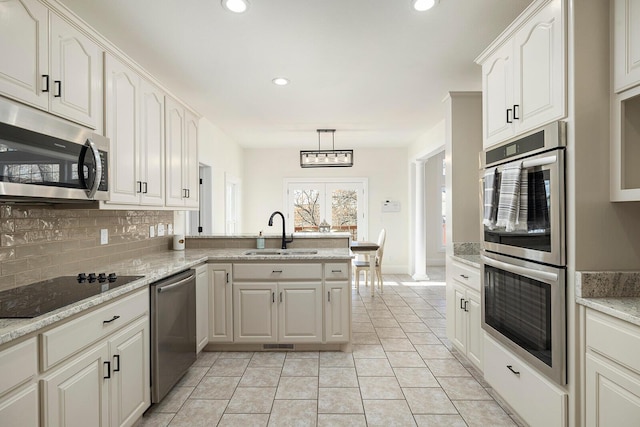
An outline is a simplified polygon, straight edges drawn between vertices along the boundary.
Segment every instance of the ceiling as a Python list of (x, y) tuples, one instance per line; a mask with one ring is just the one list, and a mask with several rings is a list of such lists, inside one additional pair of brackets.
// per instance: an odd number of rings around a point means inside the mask
[[(444, 118), (442, 100), (448, 91), (481, 90), (480, 67), (472, 61), (532, 0), (441, 0), (431, 11), (415, 12), (409, 0), (253, 0), (247, 13), (235, 14), (223, 9), (220, 0), (59, 0), (155, 76), (176, 95), (221, 129), (243, 147), (294, 147), (302, 149), (318, 148), (318, 128), (335, 128), (335, 148), (394, 147), (410, 145)], [(282, 88), (270, 82), (277, 76), (288, 77), (292, 83)], [(321, 142), (323, 149), (330, 148), (331, 140), (323, 135)]]

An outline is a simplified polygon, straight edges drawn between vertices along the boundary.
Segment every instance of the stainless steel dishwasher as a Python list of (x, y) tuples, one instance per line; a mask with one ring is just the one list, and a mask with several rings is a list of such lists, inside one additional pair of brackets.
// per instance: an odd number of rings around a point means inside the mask
[(152, 402), (157, 403), (161, 401), (171, 389), (186, 372), (196, 359), (195, 270), (188, 270), (151, 284), (150, 293), (151, 327), (151, 372)]

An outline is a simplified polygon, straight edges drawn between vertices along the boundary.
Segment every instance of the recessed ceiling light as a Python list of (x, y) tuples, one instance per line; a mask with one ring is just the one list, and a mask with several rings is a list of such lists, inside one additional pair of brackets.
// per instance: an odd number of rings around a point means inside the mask
[(430, 9), (436, 4), (436, 0), (412, 0), (413, 6), (415, 10), (420, 11), (425, 11)]
[(275, 85), (282, 86), (289, 84), (289, 80), (287, 78), (281, 77), (276, 77), (278, 78), (274, 78), (272, 81)]
[(222, 0), (223, 7), (232, 12), (237, 13), (242, 13), (247, 10), (249, 6), (249, 2), (246, 0)]

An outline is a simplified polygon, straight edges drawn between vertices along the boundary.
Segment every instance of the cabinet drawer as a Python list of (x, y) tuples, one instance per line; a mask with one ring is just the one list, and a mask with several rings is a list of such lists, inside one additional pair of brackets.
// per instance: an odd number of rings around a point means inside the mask
[(233, 269), (233, 276), (234, 282), (238, 280), (279, 280), (302, 279), (311, 279), (322, 280), (322, 264), (300, 263), (302, 264), (276, 263), (263, 263), (255, 264), (251, 264), (234, 264)]
[(637, 357), (640, 352), (640, 327), (602, 313), (587, 309), (586, 316), (586, 341), (587, 347), (593, 350), (613, 359), (623, 365), (640, 373), (640, 358)]
[(0, 353), (0, 395), (28, 381), (37, 374), (37, 341), (35, 337), (26, 341), (8, 348)]
[(465, 285), (479, 292), (480, 292), (480, 273), (478, 269), (461, 263), (454, 260), (451, 265), (452, 278)]
[[(540, 426), (567, 426), (567, 394), (539, 374), (487, 335), (485, 335), (484, 350), (485, 369), (484, 373), (485, 379), (516, 412), (525, 422), (533, 427)], [(511, 366), (519, 375), (514, 374), (507, 366)]]
[(148, 312), (149, 308), (148, 288), (145, 289), (114, 302), (41, 334), (42, 354), (42, 370), (46, 370), (83, 348), (117, 330), (131, 321)]
[(349, 265), (346, 263), (326, 263), (324, 266), (324, 275), (325, 279), (330, 280), (340, 280), (340, 279), (344, 280), (349, 278)]

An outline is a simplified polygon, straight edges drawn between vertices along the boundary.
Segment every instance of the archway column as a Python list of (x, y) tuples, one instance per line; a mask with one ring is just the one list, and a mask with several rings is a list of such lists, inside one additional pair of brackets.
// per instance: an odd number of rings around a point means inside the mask
[(414, 239), (415, 243), (414, 260), (415, 271), (412, 277), (415, 280), (429, 280), (426, 270), (427, 265), (426, 260), (427, 239), (426, 232), (426, 213), (425, 182), (425, 160), (417, 160), (415, 164), (415, 230)]

